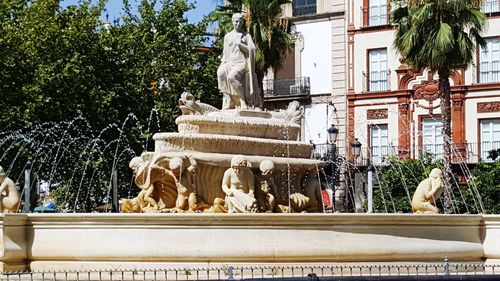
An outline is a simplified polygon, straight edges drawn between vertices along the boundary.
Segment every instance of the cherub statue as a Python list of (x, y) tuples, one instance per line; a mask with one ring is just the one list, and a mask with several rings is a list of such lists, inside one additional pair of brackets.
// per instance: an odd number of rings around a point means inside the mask
[(413, 196), (411, 204), (414, 213), (423, 213), (438, 214), (439, 210), (436, 206), (436, 201), (441, 195), (443, 191), (444, 185), (442, 177), (442, 172), (439, 168), (434, 168), (430, 173), (428, 178), (420, 182)]
[(225, 171), (222, 183), (222, 189), (226, 195), (226, 199), (225, 199), (229, 213), (238, 213), (257, 212), (257, 207), (256, 200), (254, 194), (254, 173), (250, 170), (248, 161), (243, 155), (235, 155), (231, 161), (231, 167)]
[(175, 211), (184, 211), (199, 212), (210, 207), (209, 205), (205, 203), (197, 193), (195, 189), (196, 181), (194, 173), (196, 173), (197, 163), (193, 157), (186, 157), (190, 164), (186, 169), (185, 167), (183, 158), (177, 157), (170, 160), (169, 165), (169, 171), (166, 172), (173, 177), (177, 188), (177, 197), (175, 207)]
[[(151, 169), (150, 162), (146, 161), (141, 157), (135, 157), (130, 161), (129, 166), (133, 171), (135, 178), (135, 183), (141, 190), (137, 196), (136, 205), (138, 204), (141, 210), (146, 207), (150, 206), (154, 210), (158, 210), (159, 208), (157, 201), (151, 197), (155, 189), (155, 186), (151, 179)], [(127, 206), (133, 202), (129, 201), (124, 201)], [(136, 207), (131, 209), (138, 209)], [(125, 209), (128, 210), (129, 208)]]
[(255, 195), (260, 212), (266, 212), (270, 213), (273, 211), (275, 204), (275, 197), (277, 193), (276, 185), (272, 176), (274, 168), (274, 163), (269, 160), (263, 160), (260, 164), (260, 173), (255, 175), (255, 180), (256, 184)]
[(13, 213), (17, 212), (20, 201), (20, 195), (17, 189), (15, 183), (11, 179), (7, 177), (2, 167), (0, 165), (0, 213)]

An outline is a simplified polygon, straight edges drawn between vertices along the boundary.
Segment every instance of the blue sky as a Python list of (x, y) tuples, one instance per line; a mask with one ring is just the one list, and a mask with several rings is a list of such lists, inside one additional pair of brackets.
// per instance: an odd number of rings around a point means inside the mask
[[(203, 17), (205, 15), (212, 11), (216, 8), (216, 2), (220, 2), (213, 0), (200, 0), (194, 1), (190, 0), (189, 2), (195, 3), (196, 7), (194, 10), (189, 11), (187, 15), (189, 22), (196, 22), (200, 21)], [(122, 11), (122, 0), (108, 0), (106, 7), (109, 14), (109, 20), (111, 21), (115, 18), (117, 18)], [(70, 5), (76, 5), (78, 2), (78, 0), (62, 0), (62, 6), (64, 7)], [(140, 2), (140, 0), (129, 0), (132, 5), (136, 4)]]

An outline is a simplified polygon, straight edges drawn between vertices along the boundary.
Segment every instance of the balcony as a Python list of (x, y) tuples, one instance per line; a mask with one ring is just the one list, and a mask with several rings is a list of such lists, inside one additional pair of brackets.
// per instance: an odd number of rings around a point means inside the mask
[[(425, 154), (427, 156), (434, 160), (441, 160), (443, 156), (443, 144), (436, 144), (434, 145), (428, 145), (409, 148), (394, 146), (362, 147), (360, 156), (357, 160), (358, 166), (367, 166), (370, 164), (374, 166), (383, 166), (388, 164), (390, 158), (395, 157), (417, 159)], [(452, 154), (451, 159), (453, 164), (465, 163), (468, 164), (475, 164), (481, 161), (486, 162), (491, 162), (495, 160), (499, 160), (500, 156), (496, 159), (488, 159), (489, 151), (500, 149), (500, 140), (494, 142), (472, 143), (452, 144)], [(329, 144), (314, 144), (313, 157), (317, 159), (331, 159), (332, 154), (331, 149)]]
[(499, 2), (498, 0), (495, 1), (487, 0), (484, 2), (481, 10), (486, 14), (498, 12), (500, 11), (500, 7)]
[(362, 71), (362, 82), (363, 80), (362, 88), (362, 92), (377, 92), (390, 91), (391, 86), (390, 83), (390, 76), (391, 72), (389, 68), (388, 70), (370, 72), (369, 77), (366, 72)]
[(263, 81), (264, 97), (267, 98), (281, 97), (300, 96), (310, 96), (310, 77), (298, 77), (293, 79), (281, 79), (277, 80), (267, 79)]
[(317, 13), (317, 8), (316, 4), (312, 4), (310, 5), (294, 6), (293, 9), (293, 16), (300, 16), (313, 15)]

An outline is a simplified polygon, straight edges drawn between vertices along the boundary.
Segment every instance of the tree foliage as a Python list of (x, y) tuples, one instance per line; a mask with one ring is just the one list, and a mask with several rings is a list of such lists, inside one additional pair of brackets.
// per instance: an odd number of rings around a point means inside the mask
[(498, 200), (500, 197), (500, 161), (496, 161), (494, 162), (484, 162), (479, 164), (473, 169), (472, 173), (474, 177), (471, 184), (477, 187), (478, 192), (481, 196), (483, 204), (485, 209), (485, 213), (490, 214), (500, 214), (500, 204), (498, 204)]
[[(205, 102), (214, 103), (220, 99), (216, 84), (217, 51), (199, 52), (205, 41), (206, 21), (196, 24), (188, 23), (185, 13), (193, 7), (184, 0), (142, 0), (134, 13), (126, 0), (124, 13), (109, 26), (100, 19), (106, 1), (82, 0), (78, 5), (62, 8), (59, 0), (30, 1), (26, 0), (0, 1), (0, 143), (0, 164), (8, 170), (10, 177), (22, 182), (22, 172), (27, 167), (31, 167), (35, 179), (48, 182), (59, 189), (60, 202), (74, 202), (81, 199), (81, 186), (94, 192), (88, 202), (77, 209), (89, 211), (104, 198), (109, 185), (111, 169), (115, 166), (120, 172), (121, 196), (129, 195), (131, 174), (127, 164), (131, 157), (139, 154), (147, 148), (152, 149), (152, 133), (159, 131), (175, 131), (174, 119), (179, 115), (178, 99), (183, 91), (189, 91)], [(67, 204), (66, 209), (73, 209), (73, 204)]]

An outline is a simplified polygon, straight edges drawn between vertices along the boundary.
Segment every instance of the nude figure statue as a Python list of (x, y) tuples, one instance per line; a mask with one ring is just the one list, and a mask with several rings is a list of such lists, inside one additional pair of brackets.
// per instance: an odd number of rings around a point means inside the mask
[(257, 107), (262, 109), (262, 101), (258, 89), (255, 71), (255, 46), (251, 36), (243, 29), (244, 19), (242, 14), (237, 13), (232, 16), (233, 30), (224, 36), (223, 53), (220, 65), (217, 72), (218, 82), (218, 87), (223, 94), (223, 100), (222, 109), (232, 109), (239, 108), (244, 109)]
[(440, 169), (434, 168), (430, 173), (428, 178), (420, 182), (413, 196), (411, 204), (414, 213), (429, 213), (438, 214), (439, 210), (436, 206), (436, 200), (441, 196), (444, 187), (444, 183), (442, 177), (442, 172)]
[(259, 168), (260, 172), (255, 176), (255, 181), (256, 185), (255, 194), (257, 201), (258, 207), (260, 212), (265, 212), (269, 213), (273, 212), (275, 205), (275, 198), (277, 194), (277, 189), (273, 177), (274, 163), (269, 160), (263, 160), (260, 164)]
[(16, 213), (20, 202), (20, 195), (17, 189), (15, 183), (11, 179), (7, 177), (2, 167), (0, 165), (0, 213)]
[(227, 205), (228, 213), (246, 213), (251, 212), (253, 213), (257, 211), (257, 206), (254, 191), (254, 175), (248, 166), (248, 161), (243, 155), (235, 155), (231, 161), (231, 167), (225, 171), (222, 182), (222, 189), (226, 195), (226, 199), (225, 200)]

